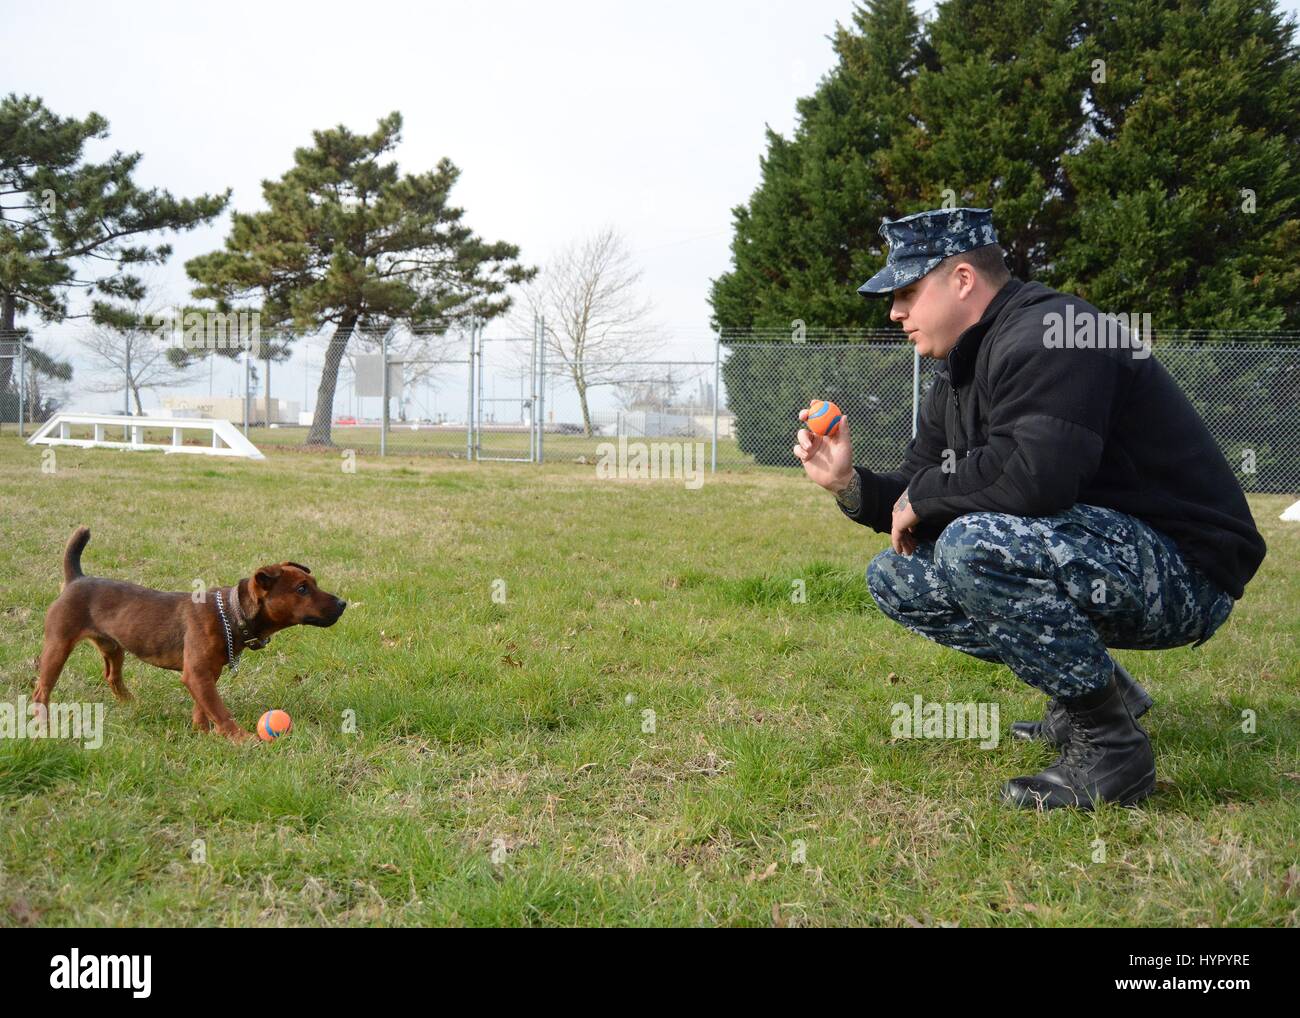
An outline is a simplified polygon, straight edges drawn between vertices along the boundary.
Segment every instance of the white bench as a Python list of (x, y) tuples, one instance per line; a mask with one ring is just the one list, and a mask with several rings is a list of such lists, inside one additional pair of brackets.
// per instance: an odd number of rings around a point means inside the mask
[[(61, 411), (39, 428), (28, 440), (28, 445), (73, 446), (87, 448), (107, 448), (161, 451), (168, 453), (190, 453), (214, 456), (230, 456), (261, 460), (266, 458), (231, 422), (219, 419), (209, 419), (66, 413)], [(210, 445), (183, 445), (184, 431), (211, 433)], [(171, 443), (143, 441), (146, 429), (171, 429)], [(70, 438), (72, 426), (92, 426), (94, 438)], [(123, 441), (109, 440), (106, 431), (120, 431)]]

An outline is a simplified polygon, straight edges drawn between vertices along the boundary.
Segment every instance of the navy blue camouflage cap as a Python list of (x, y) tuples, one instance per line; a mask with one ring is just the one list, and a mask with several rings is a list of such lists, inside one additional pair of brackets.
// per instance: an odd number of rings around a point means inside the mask
[(992, 208), (962, 208), (926, 210), (895, 220), (884, 218), (879, 231), (889, 247), (886, 265), (857, 290), (865, 296), (882, 295), (914, 283), (938, 266), (945, 258), (998, 242), (991, 215)]

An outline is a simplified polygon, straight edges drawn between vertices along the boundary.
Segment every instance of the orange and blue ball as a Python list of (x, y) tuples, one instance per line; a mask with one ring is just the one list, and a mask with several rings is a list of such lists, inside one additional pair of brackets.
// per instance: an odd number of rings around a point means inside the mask
[(843, 418), (841, 411), (834, 403), (822, 400), (813, 400), (810, 405), (806, 422), (808, 428), (815, 434), (821, 436), (831, 436), (835, 434)]
[(288, 713), (279, 709), (271, 709), (262, 715), (257, 725), (257, 732), (262, 741), (273, 741), (285, 734), (292, 728), (292, 721)]

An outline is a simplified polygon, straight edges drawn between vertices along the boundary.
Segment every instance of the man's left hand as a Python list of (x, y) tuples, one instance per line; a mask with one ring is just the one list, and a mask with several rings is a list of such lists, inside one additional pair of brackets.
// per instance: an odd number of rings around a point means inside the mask
[(891, 545), (896, 553), (909, 556), (915, 551), (918, 541), (912, 529), (921, 522), (911, 505), (908, 492), (905, 490), (894, 505), (892, 514)]

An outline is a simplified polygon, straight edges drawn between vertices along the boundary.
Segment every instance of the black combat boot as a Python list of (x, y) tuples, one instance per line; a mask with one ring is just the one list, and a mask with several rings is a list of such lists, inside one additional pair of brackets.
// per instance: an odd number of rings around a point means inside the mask
[[(1048, 701), (1044, 718), (1038, 722), (1012, 722), (1011, 733), (1014, 738), (1022, 740), (1041, 740), (1056, 748), (1063, 748), (1069, 737), (1069, 724), (1068, 715), (1057, 699), (1053, 698)], [(1134, 720), (1144, 715), (1153, 704), (1152, 698), (1116, 660), (1113, 667), (1115, 680)]]
[(1151, 794), (1155, 784), (1154, 758), (1148, 735), (1134, 720), (1113, 676), (1102, 689), (1078, 698), (1060, 701), (1069, 721), (1070, 738), (1057, 762), (1035, 776), (1013, 778), (1002, 786), (1002, 800), (1023, 808), (1051, 809), (1067, 806), (1089, 809), (1103, 801), (1131, 807)]

